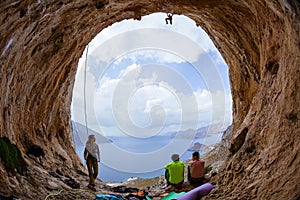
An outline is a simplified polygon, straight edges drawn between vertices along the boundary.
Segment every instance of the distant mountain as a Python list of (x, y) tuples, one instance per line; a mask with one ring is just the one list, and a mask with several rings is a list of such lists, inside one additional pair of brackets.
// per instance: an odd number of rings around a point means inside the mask
[(197, 142), (193, 144), (188, 150), (189, 151), (200, 151), (201, 150), (206, 152), (210, 150), (210, 149), (207, 145), (199, 143), (200, 142)]
[[(73, 133), (74, 137), (75, 143), (79, 141), (77, 140), (81, 140), (82, 137), (79, 136), (82, 134), (87, 134), (86, 127), (86, 126), (78, 122), (71, 120)], [(103, 136), (102, 134), (97, 132), (93, 130), (88, 128), (88, 134), (91, 135), (91, 134), (95, 135), (97, 143), (110, 143), (113, 142), (109, 139)], [(85, 144), (86, 141), (81, 142), (84, 144)], [(83, 135), (86, 136), (87, 139), (87, 135)]]
[(205, 126), (200, 128), (196, 130), (190, 129), (183, 131), (168, 133), (169, 134), (171, 138), (175, 138), (190, 139), (199, 139), (204, 138), (208, 136), (208, 134), (219, 134), (223, 132), (228, 127), (224, 127), (223, 124), (210, 124), (212, 125)]

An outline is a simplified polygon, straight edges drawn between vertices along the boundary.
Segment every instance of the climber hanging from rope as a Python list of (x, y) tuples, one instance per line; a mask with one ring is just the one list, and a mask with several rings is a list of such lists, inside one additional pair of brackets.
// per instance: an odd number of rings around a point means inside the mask
[(171, 13), (167, 13), (167, 18), (165, 18), (166, 24), (168, 24), (168, 19), (169, 21), (172, 26), (172, 18), (173, 14)]

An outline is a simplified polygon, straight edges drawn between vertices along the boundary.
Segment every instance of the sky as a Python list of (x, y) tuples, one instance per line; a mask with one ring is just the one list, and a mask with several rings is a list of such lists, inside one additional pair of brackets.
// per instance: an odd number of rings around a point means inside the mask
[[(87, 118), (91, 127), (97, 130), (100, 123), (102, 135), (112, 135), (120, 133), (115, 126), (116, 121), (120, 125), (128, 122), (128, 116), (132, 122), (130, 127), (123, 127), (123, 131), (138, 126), (158, 129), (164, 121), (164, 131), (173, 131), (179, 128), (173, 124), (178, 121), (184, 104), (190, 104), (190, 108), (186, 108), (187, 115), (193, 117), (192, 112), (201, 112), (199, 119), (200, 126), (204, 126), (210, 123), (223, 123), (228, 124), (231, 120), (231, 97), (228, 76), (228, 69), (223, 59), (207, 35), (201, 28), (197, 27), (194, 21), (184, 16), (174, 15), (173, 20), (173, 25), (166, 25), (164, 19), (165, 13), (157, 13), (142, 17), (142, 21), (132, 20), (126, 20), (112, 25), (105, 29), (89, 44), (87, 74), (87, 110), (89, 114), (94, 113), (97, 120)], [(73, 120), (85, 123), (83, 112), (83, 86), (86, 50), (79, 62), (73, 96), (72, 113)], [(194, 127), (193, 119), (186, 119), (186, 122), (178, 122), (183, 125), (182, 130)], [(154, 119), (150, 118), (152, 106), (158, 110), (152, 112)], [(224, 113), (221, 117), (212, 116), (212, 111), (217, 115)], [(132, 89), (136, 91), (132, 95), (128, 96)], [(219, 108), (212, 107), (225, 107), (225, 112)], [(197, 102), (192, 103), (191, 99), (195, 98)], [(160, 115), (163, 109), (165, 115)], [(120, 93), (116, 95), (116, 88)], [(202, 68), (211, 68), (206, 70)]]
[[(74, 86), (71, 111), (72, 120), (85, 125), (106, 137), (115, 136), (139, 138), (143, 139), (155, 136), (164, 136), (170, 133), (196, 129), (213, 124), (221, 124), (220, 129), (224, 129), (232, 122), (232, 104), (228, 72), (228, 68), (222, 57), (206, 33), (201, 28), (196, 26), (194, 21), (183, 15), (173, 15), (173, 25), (165, 23), (166, 13), (155, 13), (150, 15), (142, 17), (141, 21), (131, 19), (116, 23), (104, 29), (93, 39), (85, 50), (79, 62)], [(84, 135), (82, 140), (87, 140)]]

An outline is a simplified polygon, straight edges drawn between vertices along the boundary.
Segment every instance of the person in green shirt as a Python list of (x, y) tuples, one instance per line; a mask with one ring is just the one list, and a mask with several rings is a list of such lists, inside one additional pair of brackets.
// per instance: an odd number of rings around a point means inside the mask
[(179, 161), (179, 155), (177, 154), (173, 154), (171, 157), (171, 158), (173, 162), (169, 163), (164, 167), (165, 169), (165, 177), (167, 181), (167, 185), (172, 185), (178, 187), (176, 188), (181, 188), (182, 184), (184, 181), (184, 170), (185, 166), (183, 162)]

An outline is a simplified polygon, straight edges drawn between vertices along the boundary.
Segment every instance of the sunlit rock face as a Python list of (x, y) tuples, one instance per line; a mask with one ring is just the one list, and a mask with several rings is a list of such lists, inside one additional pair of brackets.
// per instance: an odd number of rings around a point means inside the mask
[[(111, 0), (88, 1), (84, 0), (60, 1), (43, 0), (33, 1), (28, 0), (20, 1), (7, 0), (0, 3), (0, 81), (1, 87), (0, 106), (0, 136), (6, 136), (19, 147), (29, 165), (30, 172), (26, 179), (9, 175), (0, 163), (0, 192), (7, 195), (13, 194), (29, 198), (35, 198), (46, 194), (49, 188), (44, 185), (47, 170), (58, 169), (71, 173), (70, 168), (84, 169), (73, 147), (70, 120), (70, 107), (75, 76), (78, 61), (86, 45), (104, 28), (118, 21), (131, 18), (140, 19), (141, 16), (157, 12), (171, 12), (188, 16), (192, 19), (208, 33), (228, 64), (233, 98), (233, 130), (230, 148), (230, 156), (225, 163), (224, 171), (213, 181), (218, 184), (216, 191), (208, 198), (215, 199), (296, 199), (300, 197), (300, 149), (299, 140), (300, 80), (300, 5), (298, 0), (289, 0), (269, 1), (265, 0), (247, 1), (192, 0), (180, 1), (175, 0), (165, 1), (153, 0), (149, 1)], [(27, 156), (26, 152), (31, 144), (37, 144), (44, 148), (46, 155), (41, 162)], [(36, 178), (44, 175), (44, 179)]]

